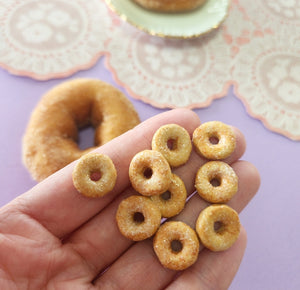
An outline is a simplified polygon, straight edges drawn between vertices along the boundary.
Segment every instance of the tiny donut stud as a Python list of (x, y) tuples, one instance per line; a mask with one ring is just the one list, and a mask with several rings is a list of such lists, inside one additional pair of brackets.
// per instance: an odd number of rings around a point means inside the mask
[(152, 150), (143, 150), (135, 155), (131, 161), (129, 168), (129, 178), (134, 189), (139, 193), (145, 196), (149, 196), (161, 194), (166, 191), (167, 191), (171, 183), (172, 174), (170, 166), (167, 161), (160, 152)]
[(200, 212), (199, 216), (196, 222), (196, 231), (199, 237), (201, 242), (204, 246), (212, 251), (223, 251), (229, 249), (235, 242), (238, 238), (240, 231), (240, 222), (239, 217), (237, 212), (230, 207), (226, 205), (218, 205), (214, 204), (209, 206)]
[(190, 136), (186, 129), (176, 124), (168, 124), (159, 128), (155, 133), (152, 140), (152, 149), (161, 152), (167, 160), (172, 167), (177, 167), (186, 163), (188, 160), (192, 150), (192, 144)]
[(160, 225), (161, 221), (161, 216), (160, 211), (156, 205), (151, 201), (149, 197), (133, 195), (123, 200), (119, 205), (116, 215), (116, 219), (118, 227), (122, 235), (131, 240), (136, 241), (140, 241), (148, 238), (155, 234)]
[(184, 183), (181, 179), (180, 177), (175, 174), (172, 174), (172, 178), (171, 183), (167, 191), (159, 195), (155, 195), (150, 197), (153, 202), (157, 205), (161, 212), (162, 216), (162, 217), (169, 218), (174, 216), (181, 212), (184, 208), (187, 196), (187, 192)]
[(236, 137), (234, 132), (231, 126), (225, 124), (219, 121), (212, 121), (204, 123), (194, 130), (193, 135), (192, 141), (195, 147), (197, 153), (208, 159), (213, 160), (220, 160), (224, 159), (228, 157), (232, 154), (236, 147)]
[(238, 189), (238, 178), (234, 170), (227, 163), (220, 161), (209, 161), (199, 168), (196, 175), (195, 182), (195, 186), (198, 193), (203, 199), (209, 202), (214, 203), (225, 203), (229, 201), (236, 193)]
[(179, 270), (183, 270), (189, 267), (195, 263), (198, 257), (199, 251), (199, 240), (196, 232), (191, 227), (184, 223), (180, 221), (169, 221), (162, 224), (154, 236), (153, 245), (154, 250), (161, 264), (166, 268), (179, 271)]
[(115, 185), (117, 177), (117, 172), (113, 163), (111, 159), (106, 155), (98, 153), (87, 153), (81, 157), (75, 166), (72, 175), (74, 187), (82, 194), (88, 197), (102, 197), (113, 189)]

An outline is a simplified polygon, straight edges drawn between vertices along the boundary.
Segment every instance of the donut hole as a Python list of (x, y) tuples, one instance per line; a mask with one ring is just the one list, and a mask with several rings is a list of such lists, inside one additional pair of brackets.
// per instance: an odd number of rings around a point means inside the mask
[(221, 221), (215, 221), (214, 224), (214, 231), (219, 234), (222, 234), (225, 230), (225, 226), (223, 222)]
[(214, 187), (219, 187), (221, 185), (221, 181), (220, 178), (215, 177), (210, 180), (210, 184)]
[(209, 181), (210, 183), (213, 187), (217, 187), (221, 186), (222, 182), (222, 176), (217, 172), (212, 172), (209, 177)]
[(152, 177), (153, 173), (152, 169), (149, 167), (147, 167), (143, 172), (143, 174), (146, 179), (150, 179)]
[(177, 139), (171, 138), (169, 140), (168, 138), (167, 145), (168, 149), (172, 151), (172, 150), (176, 150), (177, 148)]
[(209, 138), (209, 141), (211, 145), (215, 145), (219, 144), (220, 140), (219, 136), (215, 133), (216, 134), (212, 134)]
[(140, 224), (144, 222), (145, 221), (145, 217), (144, 217), (143, 213), (139, 212), (135, 212), (133, 215), (133, 219), (136, 224)]
[(171, 246), (170, 244), (172, 252), (177, 253), (181, 252), (183, 248), (183, 245), (181, 241), (176, 239), (171, 241)]
[(163, 193), (160, 195), (160, 198), (164, 201), (166, 201), (170, 199), (171, 197), (171, 192), (169, 191), (167, 191)]
[(92, 126), (86, 126), (84, 127), (79, 129), (78, 132), (78, 143), (77, 141), (78, 147), (82, 150), (84, 150), (92, 147), (95, 146), (95, 140), (94, 142), (95, 136), (95, 128)]
[(100, 171), (96, 170), (97, 171), (92, 171), (90, 174), (90, 179), (95, 182), (99, 181), (101, 179), (102, 175), (102, 173)]

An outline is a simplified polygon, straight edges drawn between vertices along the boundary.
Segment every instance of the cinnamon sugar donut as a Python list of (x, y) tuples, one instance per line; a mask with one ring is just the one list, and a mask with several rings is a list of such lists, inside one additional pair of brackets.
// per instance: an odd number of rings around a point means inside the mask
[(187, 162), (191, 153), (192, 147), (191, 139), (189, 134), (186, 129), (176, 124), (169, 124), (161, 127), (156, 131), (153, 137), (152, 142), (152, 149), (161, 152), (167, 160), (171, 166), (176, 167), (182, 165)]
[(28, 126), (23, 139), (23, 162), (28, 169), (35, 180), (40, 181), (88, 152), (93, 148), (85, 150), (80, 150), (77, 143), (78, 137), (78, 129), (91, 124), (95, 129), (95, 146), (99, 146), (120, 135), (140, 123), (139, 117), (133, 106), (127, 98), (118, 90), (112, 86), (99, 80), (89, 79), (77, 79), (65, 82), (55, 87), (43, 96), (31, 115)]
[(176, 270), (183, 270), (189, 267), (196, 262), (199, 252), (199, 241), (196, 232), (190, 227), (186, 224), (180, 221), (171, 221), (167, 222), (160, 226), (154, 237), (153, 246), (156, 254), (159, 260), (163, 266), (169, 269)]
[(150, 237), (156, 232), (160, 225), (161, 221), (161, 216), (160, 212), (158, 208), (148, 197), (142, 196), (130, 196), (121, 202), (118, 208), (116, 215), (116, 219), (118, 227), (123, 236), (134, 241), (140, 241)]
[(168, 218), (176, 215), (183, 210), (186, 201), (187, 195), (186, 189), (184, 184), (180, 177), (174, 174), (172, 174), (171, 184), (170, 185), (167, 191), (159, 195), (152, 196), (150, 197), (153, 202), (157, 205), (161, 212), (162, 217)]
[(152, 150), (145, 150), (136, 154), (133, 158), (130, 164), (129, 169), (129, 177), (132, 185), (135, 190), (141, 194), (147, 196), (157, 195), (167, 191), (171, 183), (172, 174), (171, 169), (167, 161), (160, 152)]
[(196, 175), (195, 182), (195, 186), (199, 195), (205, 200), (212, 203), (225, 203), (229, 201), (236, 193), (238, 189), (238, 178), (234, 170), (227, 163), (220, 161), (210, 161), (201, 166)]
[(201, 241), (205, 247), (213, 251), (223, 251), (231, 247), (237, 239), (239, 235), (240, 231), (240, 222), (238, 214), (235, 210), (226, 205), (211, 205), (204, 209), (200, 214), (197, 220), (196, 225), (196, 231)]
[(236, 137), (234, 132), (231, 126), (225, 124), (219, 121), (213, 121), (204, 123), (194, 130), (193, 137), (192, 141), (195, 146), (197, 153), (203, 156), (208, 159), (213, 160), (219, 160), (224, 159), (231, 155), (235, 149), (236, 145)]
[(162, 12), (181, 12), (185, 11), (192, 10), (202, 5), (207, 1), (205, 0), (133, 0), (137, 3), (143, 7), (147, 9)]
[(77, 190), (82, 194), (88, 197), (100, 197), (106, 194), (111, 191), (114, 187), (116, 182), (117, 177), (117, 173), (114, 165), (111, 159), (107, 156), (103, 154), (97, 153), (89, 153), (82, 156), (77, 163), (74, 168), (72, 176), (74, 185)]

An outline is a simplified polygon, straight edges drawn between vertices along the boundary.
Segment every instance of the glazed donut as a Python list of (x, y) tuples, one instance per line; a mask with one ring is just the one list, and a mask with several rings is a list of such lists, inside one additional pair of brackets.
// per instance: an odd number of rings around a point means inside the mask
[(176, 124), (169, 124), (161, 127), (156, 131), (153, 137), (152, 142), (152, 149), (161, 152), (167, 160), (171, 166), (176, 167), (181, 165), (187, 162), (190, 156), (192, 148), (192, 145), (190, 136), (186, 129)]
[(231, 155), (235, 149), (236, 145), (236, 138), (235, 134), (233, 130), (230, 126), (223, 123), (219, 121), (213, 121), (204, 123), (194, 130), (192, 140), (195, 147), (197, 153), (203, 156), (208, 159), (215, 160), (219, 160), (224, 159)]
[(112, 161), (108, 156), (98, 153), (89, 153), (82, 156), (77, 163), (74, 168), (72, 175), (74, 187), (82, 194), (88, 197), (100, 197), (108, 193), (114, 188), (116, 181), (117, 176), (117, 172), (114, 165)]
[(161, 264), (165, 267), (169, 269), (176, 270), (183, 270), (189, 267), (197, 261), (199, 250), (199, 241), (196, 232), (190, 227), (186, 224), (180, 221), (171, 221), (167, 222), (160, 226), (154, 237), (153, 246), (156, 254)]
[(160, 210), (162, 217), (168, 218), (176, 215), (183, 210), (186, 201), (187, 195), (186, 189), (184, 184), (182, 180), (177, 175), (173, 174), (172, 175), (171, 183), (167, 191), (162, 194), (159, 195), (155, 195), (150, 197), (153, 202), (157, 205)]
[(196, 222), (196, 231), (203, 245), (207, 248), (213, 251), (223, 251), (231, 247), (237, 239), (239, 235), (240, 231), (240, 222), (238, 214), (235, 210), (226, 205), (211, 205), (206, 208), (200, 213), (198, 218)]
[(214, 203), (225, 203), (229, 201), (236, 193), (238, 189), (238, 178), (234, 170), (227, 163), (220, 161), (210, 161), (201, 166), (196, 175), (195, 182), (195, 186), (198, 193), (203, 199), (209, 202)]
[(127, 98), (118, 90), (110, 85), (99, 80), (87, 79), (78, 79), (65, 82), (54, 88), (44, 95), (32, 113), (23, 140), (23, 162), (28, 169), (35, 180), (40, 181), (88, 152), (93, 148), (85, 150), (80, 150), (77, 143), (78, 135), (78, 129), (91, 124), (95, 129), (95, 145), (98, 146), (103, 144), (120, 135), (140, 123), (139, 117), (133, 106)]
[(118, 227), (122, 235), (131, 240), (136, 241), (140, 241), (146, 239), (150, 237), (156, 232), (160, 225), (161, 221), (161, 216), (160, 212), (158, 208), (148, 197), (135, 195), (127, 198), (122, 201), (119, 206), (116, 215), (116, 219)]
[(169, 164), (160, 152), (152, 150), (145, 150), (136, 154), (133, 158), (130, 164), (129, 169), (129, 177), (132, 185), (135, 190), (141, 194), (147, 196), (158, 195), (163, 193), (168, 190), (171, 183), (172, 174)]
[(200, 6), (206, 2), (206, 0), (133, 0), (137, 3), (143, 7), (147, 9), (162, 12), (181, 12), (185, 11), (192, 10)]

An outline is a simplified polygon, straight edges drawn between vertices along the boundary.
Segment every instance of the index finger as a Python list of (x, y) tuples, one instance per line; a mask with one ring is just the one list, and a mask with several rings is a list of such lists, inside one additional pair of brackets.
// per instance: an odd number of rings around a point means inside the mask
[(104, 208), (120, 193), (129, 186), (128, 167), (133, 156), (138, 152), (147, 148), (151, 148), (151, 142), (153, 134), (160, 126), (170, 123), (175, 123), (185, 128), (191, 135), (194, 130), (200, 123), (198, 116), (190, 110), (186, 109), (175, 109), (155, 116), (147, 120), (131, 130), (95, 150), (109, 156), (115, 165), (118, 174), (116, 185), (113, 191), (101, 198), (93, 199), (85, 197), (78, 193), (73, 185), (72, 176), (72, 171), (74, 167), (75, 161), (53, 175), (41, 182), (25, 194), (22, 195), (13, 202), (23, 214), (28, 215), (36, 220), (56, 236), (61, 238), (74, 230), (98, 213)]

